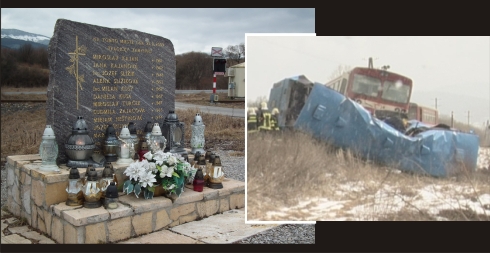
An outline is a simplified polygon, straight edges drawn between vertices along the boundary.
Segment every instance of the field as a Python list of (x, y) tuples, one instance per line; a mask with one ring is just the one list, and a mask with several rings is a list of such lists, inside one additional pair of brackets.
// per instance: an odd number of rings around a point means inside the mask
[[(382, 166), (358, 159), (348, 151), (338, 150), (317, 141), (303, 133), (292, 132), (285, 134), (248, 134), (247, 143), (247, 221), (309, 221), (332, 220), (388, 220), (392, 221), (399, 220), (407, 221), (456, 220), (490, 221), (490, 171), (487, 164), (480, 165), (484, 162), (488, 163), (488, 158), (483, 159), (479, 158), (480, 167), (486, 167), (469, 174), (462, 174), (449, 178), (436, 178), (420, 175), (404, 173), (398, 170)], [(488, 149), (482, 149), (480, 153), (488, 155)]]

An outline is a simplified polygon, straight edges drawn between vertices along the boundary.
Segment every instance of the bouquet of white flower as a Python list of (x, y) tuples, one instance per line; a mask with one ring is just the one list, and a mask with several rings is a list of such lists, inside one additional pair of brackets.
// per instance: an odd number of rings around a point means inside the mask
[(169, 194), (173, 193), (180, 196), (184, 189), (185, 181), (193, 178), (197, 170), (190, 165), (181, 155), (174, 153), (165, 153), (161, 150), (153, 154), (149, 151), (144, 156), (145, 159), (131, 163), (123, 173), (130, 178), (123, 184), (123, 192), (129, 194), (134, 192), (136, 197), (143, 191), (145, 199), (151, 199), (154, 195), (155, 187), (159, 185)]

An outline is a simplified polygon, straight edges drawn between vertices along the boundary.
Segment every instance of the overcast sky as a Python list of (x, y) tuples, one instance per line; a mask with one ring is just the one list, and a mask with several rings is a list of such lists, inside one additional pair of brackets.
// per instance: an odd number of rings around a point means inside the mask
[(113, 28), (125, 28), (137, 30), (166, 38), (172, 41), (176, 55), (193, 51), (211, 53), (211, 47), (220, 47), (225, 48), (230, 45), (237, 45), (245, 42), (245, 33), (275, 33), (279, 32), (286, 33), (315, 33), (315, 8), (304, 9), (296, 8), (289, 9), (273, 8), (267, 9), (239, 8), (235, 9), (215, 8), (196, 9), (188, 8), (181, 9), (177, 8), (164, 9), (158, 8), (105, 9), (91, 8), (71, 8), (67, 9), (59, 8), (52, 9), (26, 8), (1, 8), (1, 28), (8, 29), (17, 29), (50, 37), (53, 35), (56, 20), (61, 18), (73, 21)]
[(303, 34), (296, 34), (302, 36), (287, 36), (247, 34), (246, 44), (247, 100), (256, 101), (256, 98), (264, 96), (268, 97), (273, 84), (285, 78), (300, 75), (304, 75), (310, 80), (314, 82), (326, 83), (339, 66), (359, 67), (368, 67), (368, 57), (373, 57), (375, 69), (385, 65), (390, 65), (389, 71), (403, 75), (412, 79), (413, 83), (413, 88), (411, 101), (435, 108), (436, 99), (439, 112), (449, 116), (453, 110), (455, 119), (466, 123), (468, 119), (468, 111), (470, 111), (470, 123), (480, 127), (490, 118), (490, 37), (354, 37), (314, 37)]

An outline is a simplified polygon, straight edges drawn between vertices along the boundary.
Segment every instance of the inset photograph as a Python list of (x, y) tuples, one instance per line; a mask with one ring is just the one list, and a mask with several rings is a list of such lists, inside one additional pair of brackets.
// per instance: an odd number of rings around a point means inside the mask
[(463, 220), (490, 221), (490, 170), (488, 160), (490, 141), (490, 74), (488, 37), (358, 37), (354, 36), (334, 37), (322, 37), (309, 34), (247, 34), (246, 96), (247, 126), (246, 223), (308, 223), (318, 221), (454, 221)]

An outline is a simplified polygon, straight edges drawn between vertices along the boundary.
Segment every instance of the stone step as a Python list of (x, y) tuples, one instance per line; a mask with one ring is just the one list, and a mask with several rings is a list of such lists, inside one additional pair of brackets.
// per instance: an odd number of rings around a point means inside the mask
[[(8, 181), (7, 186), (8, 195), (7, 206), (10, 212), (26, 219), (29, 225), (45, 233), (58, 243), (104, 243), (115, 242), (165, 229), (169, 229), (182, 224), (202, 219), (231, 210), (243, 208), (245, 204), (244, 182), (225, 178), (222, 189), (213, 189), (205, 187), (202, 192), (196, 192), (187, 187), (180, 197), (173, 202), (169, 199), (162, 196), (151, 199), (137, 198), (133, 194), (125, 195), (120, 192), (119, 207), (111, 210), (106, 210), (103, 206), (98, 208), (86, 208), (82, 206), (75, 207), (66, 205), (67, 195), (65, 190), (68, 184), (68, 169), (65, 165), (60, 166), (61, 173), (39, 171), (40, 161), (39, 155), (27, 155), (25, 156), (8, 156), (6, 165)], [(125, 167), (116, 165), (114, 169), (118, 182), (123, 182), (128, 178), (123, 175)], [(79, 168), (80, 176), (84, 176), (85, 168)], [(103, 168), (95, 168), (101, 174)]]

